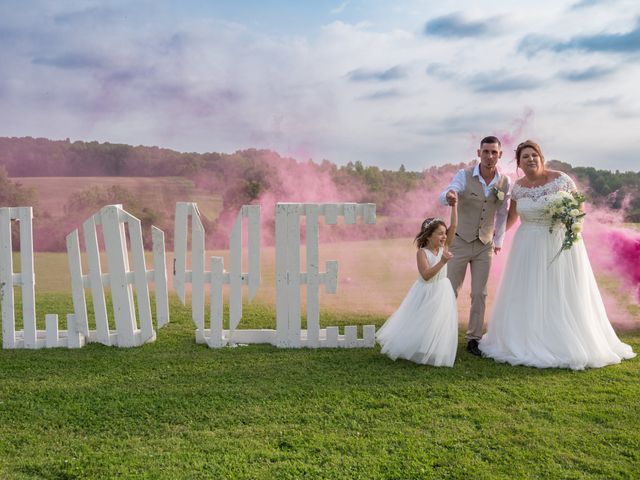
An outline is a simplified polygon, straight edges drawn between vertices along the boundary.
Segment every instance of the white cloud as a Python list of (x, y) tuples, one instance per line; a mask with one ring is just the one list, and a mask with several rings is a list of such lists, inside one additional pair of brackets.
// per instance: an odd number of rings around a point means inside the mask
[(336, 15), (342, 13), (347, 6), (349, 5), (350, 1), (345, 1), (336, 7), (330, 10), (330, 12), (332, 15)]
[[(593, 5), (572, 9), (573, 2), (542, 2), (533, 9), (495, 0), (479, 8), (465, 2), (457, 6), (471, 26), (482, 26), (482, 36), (454, 38), (423, 34), (428, 21), (455, 13), (439, 2), (415, 1), (377, 3), (354, 21), (333, 21), (304, 34), (260, 32), (250, 18), (242, 22), (207, 16), (176, 15), (155, 3), (135, 5), (94, 2), (89, 9), (80, 1), (75, 8), (47, 2), (0, 7), (0, 61), (7, 73), (0, 81), (0, 135), (25, 135), (159, 145), (184, 151), (229, 151), (250, 147), (273, 148), (283, 154), (342, 163), (357, 160), (387, 168), (421, 169), (437, 163), (468, 161), (482, 135), (499, 132), (537, 138), (551, 155), (576, 164), (612, 167), (628, 164), (635, 140), (630, 128), (640, 113), (640, 102), (635, 92), (639, 69), (637, 57), (577, 51), (543, 51), (529, 58), (517, 49), (524, 36), (535, 35), (566, 41), (577, 36), (630, 31), (640, 15), (640, 8), (626, 0), (619, 1), (616, 8)], [(360, 2), (344, 2), (335, 11), (363, 12)], [(603, 129), (615, 142), (594, 142)]]

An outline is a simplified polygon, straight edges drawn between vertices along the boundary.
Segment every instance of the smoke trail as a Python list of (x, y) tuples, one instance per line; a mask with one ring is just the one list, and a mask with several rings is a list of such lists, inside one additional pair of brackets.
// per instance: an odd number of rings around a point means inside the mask
[(621, 229), (615, 229), (610, 232), (607, 239), (610, 243), (610, 249), (612, 253), (613, 260), (611, 266), (615, 271), (619, 273), (626, 283), (635, 293), (636, 300), (640, 305), (640, 237), (637, 233)]
[(534, 110), (528, 107), (524, 111), (522, 117), (514, 119), (512, 123), (513, 127), (511, 131), (505, 132), (500, 132), (497, 136), (501, 139), (503, 151), (513, 152), (515, 150), (515, 146), (524, 140), (523, 133), (529, 126), (534, 116)]

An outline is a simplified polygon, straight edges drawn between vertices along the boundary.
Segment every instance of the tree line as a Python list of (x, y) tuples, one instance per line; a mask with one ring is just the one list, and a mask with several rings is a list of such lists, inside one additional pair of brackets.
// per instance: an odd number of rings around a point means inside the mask
[[(430, 192), (443, 187), (458, 169), (464, 167), (465, 163), (441, 165), (419, 172), (409, 171), (402, 165), (396, 170), (383, 169), (356, 161), (339, 166), (327, 160), (300, 162), (268, 150), (250, 149), (229, 153), (182, 153), (163, 148), (92, 142), (55, 141), (39, 138), (14, 138), (0, 137), (0, 206), (37, 205), (34, 215), (46, 216), (46, 211), (35, 191), (16, 184), (10, 177), (47, 176), (112, 176), (135, 177), (173, 176), (188, 178), (198, 187), (222, 196), (223, 210), (218, 219), (205, 219), (207, 231), (220, 231), (219, 238), (223, 237), (241, 205), (254, 203), (266, 193), (281, 201), (297, 201), (287, 197), (282, 171), (294, 176), (327, 179), (345, 194), (341, 201), (376, 203), (378, 215), (393, 217), (398, 221), (408, 192)], [(623, 212), (627, 222), (640, 222), (640, 172), (615, 172), (587, 167), (574, 167), (565, 162), (551, 160), (549, 166), (566, 172), (585, 186), (591, 202)], [(103, 190), (88, 189), (72, 195), (67, 206), (70, 225), (106, 203), (123, 203), (124, 208), (140, 218), (144, 224), (155, 224), (167, 231), (171, 230), (172, 212), (160, 212), (157, 205), (146, 205), (135, 192), (121, 187)], [(49, 250), (63, 250), (67, 225), (41, 222), (42, 228), (48, 228), (47, 237), (62, 239), (43, 248)], [(399, 232), (388, 225), (379, 227), (394, 235)]]

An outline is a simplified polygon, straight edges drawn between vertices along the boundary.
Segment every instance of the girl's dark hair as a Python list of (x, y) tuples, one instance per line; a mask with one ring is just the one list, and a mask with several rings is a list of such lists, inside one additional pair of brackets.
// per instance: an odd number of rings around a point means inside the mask
[(445, 222), (441, 219), (437, 217), (431, 217), (424, 220), (422, 224), (420, 232), (416, 236), (414, 240), (418, 248), (424, 248), (427, 244), (428, 239), (438, 227), (442, 225), (447, 229)]

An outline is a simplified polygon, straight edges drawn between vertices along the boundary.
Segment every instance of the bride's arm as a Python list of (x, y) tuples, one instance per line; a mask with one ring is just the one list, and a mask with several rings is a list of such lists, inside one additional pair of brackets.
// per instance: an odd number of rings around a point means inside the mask
[(457, 202), (453, 202), (455, 203), (451, 207), (451, 214), (450, 223), (449, 227), (447, 231), (446, 247), (449, 247), (452, 243), (454, 239), (457, 228), (458, 221)]
[(513, 225), (517, 219), (518, 218), (517, 209), (517, 203), (515, 199), (511, 198), (510, 203), (509, 210), (507, 215), (506, 230), (509, 230)]

